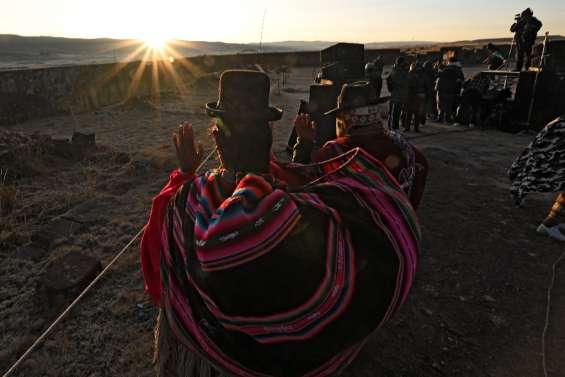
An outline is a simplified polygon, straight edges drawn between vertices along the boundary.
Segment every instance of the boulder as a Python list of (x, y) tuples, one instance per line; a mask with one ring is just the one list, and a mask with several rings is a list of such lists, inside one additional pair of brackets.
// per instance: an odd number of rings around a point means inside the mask
[(101, 270), (101, 264), (99, 260), (82, 252), (76, 251), (68, 253), (63, 257), (53, 261), (40, 278), (40, 287), (46, 296), (49, 309), (58, 311), (63, 305), (77, 297), (80, 292), (94, 279)]
[(17, 249), (16, 256), (17, 258), (25, 260), (38, 261), (45, 255), (46, 249), (36, 244), (32, 244), (20, 247)]
[(92, 130), (82, 130), (80, 131), (75, 131), (72, 136), (72, 145), (79, 150), (85, 150), (93, 148), (96, 146), (95, 137), (95, 132)]

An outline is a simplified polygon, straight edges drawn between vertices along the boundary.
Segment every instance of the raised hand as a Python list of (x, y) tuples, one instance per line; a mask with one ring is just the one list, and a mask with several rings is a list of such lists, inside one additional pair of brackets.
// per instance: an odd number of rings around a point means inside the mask
[(298, 114), (294, 121), (294, 126), (299, 137), (303, 139), (313, 141), (316, 136), (316, 127), (315, 122), (311, 121), (309, 114)]
[(172, 137), (175, 148), (179, 166), (182, 172), (192, 174), (196, 172), (196, 170), (203, 159), (203, 146), (199, 142), (197, 147), (196, 144), (192, 124), (185, 122), (179, 126), (177, 131), (173, 133)]

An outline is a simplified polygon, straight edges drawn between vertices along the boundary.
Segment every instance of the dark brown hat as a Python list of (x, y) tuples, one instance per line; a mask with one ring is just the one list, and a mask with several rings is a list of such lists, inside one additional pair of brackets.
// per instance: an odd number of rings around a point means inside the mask
[(219, 84), (219, 97), (217, 102), (211, 102), (206, 104), (206, 110), (208, 115), (214, 117), (228, 117), (232, 119), (236, 119), (274, 121), (281, 119), (283, 111), (277, 108), (269, 106), (270, 80), (266, 74), (258, 71), (248, 70), (227, 70), (222, 73)]
[(361, 81), (350, 84), (344, 84), (341, 90), (341, 92), (337, 100), (337, 107), (325, 113), (325, 115), (336, 114), (345, 111), (361, 107), (375, 105), (386, 102), (391, 98), (388, 97), (378, 98), (374, 87), (367, 81)]

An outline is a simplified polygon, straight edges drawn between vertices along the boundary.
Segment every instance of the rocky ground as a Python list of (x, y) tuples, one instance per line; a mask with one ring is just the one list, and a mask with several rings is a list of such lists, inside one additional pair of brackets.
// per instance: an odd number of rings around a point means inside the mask
[[(563, 245), (536, 235), (535, 228), (553, 201), (550, 195), (532, 195), (523, 209), (515, 208), (510, 198), (505, 173), (514, 158), (531, 139), (533, 135), (511, 135), (492, 130), (474, 130), (430, 124), (420, 134), (407, 134), (429, 159), (431, 168), (427, 190), (420, 211), (425, 238), (417, 280), (410, 298), (397, 317), (377, 331), (344, 376), (522, 376), (526, 377), (542, 375), (541, 337), (545, 319), (547, 288), (550, 282), (552, 264), (564, 249)], [(215, 98), (216, 90), (207, 88), (182, 97), (163, 96), (161, 109), (137, 103), (126, 108), (117, 106), (91, 113), (33, 121), (0, 130), (0, 319), (0, 371), (6, 370), (46, 327), (75, 291), (62, 289), (63, 295), (52, 291), (60, 287), (51, 266), (65, 266), (65, 262), (88, 274), (103, 266), (136, 234), (147, 218), (152, 196), (158, 192), (175, 163), (169, 136), (178, 124), (186, 120), (193, 122), (196, 132), (208, 151), (213, 147), (207, 134), (208, 118), (202, 113), (202, 104)], [(151, 365), (155, 311), (144, 291), (136, 243), (57, 329), (19, 368), (17, 376), (153, 376)], [(285, 109), (285, 118), (274, 127), (274, 153), (280, 158), (285, 158), (284, 148), (300, 98), (308, 99), (307, 87), (313, 80), (311, 69), (294, 70), (285, 89), (273, 88), (272, 103)], [(565, 263), (558, 271), (547, 335), (547, 363), (550, 376), (565, 376), (565, 328), (561, 320), (565, 312)], [(76, 131), (96, 134), (96, 147), (64, 140)], [(90, 263), (76, 267), (68, 255), (80, 255)]]

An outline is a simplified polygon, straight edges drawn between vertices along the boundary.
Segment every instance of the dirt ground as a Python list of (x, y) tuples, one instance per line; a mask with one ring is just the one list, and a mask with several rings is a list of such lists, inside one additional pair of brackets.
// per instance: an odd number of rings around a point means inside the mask
[[(417, 278), (408, 302), (394, 319), (376, 331), (356, 361), (344, 372), (343, 377), (380, 376), (396, 377), (447, 376), (529, 377), (542, 375), (541, 338), (545, 320), (547, 288), (551, 278), (551, 266), (565, 248), (558, 243), (537, 235), (535, 229), (552, 203), (552, 195), (530, 195), (525, 208), (515, 208), (509, 195), (506, 171), (515, 156), (528, 144), (533, 135), (511, 135), (492, 130), (475, 130), (431, 124), (423, 128), (423, 134), (406, 134), (426, 154), (432, 168), (420, 212), (424, 241)], [(159, 191), (175, 162), (169, 136), (179, 123), (188, 119), (209, 152), (212, 146), (206, 131), (209, 119), (202, 113), (202, 104), (215, 99), (216, 91), (208, 88), (185, 97), (163, 96), (161, 112), (145, 105), (130, 108), (110, 107), (93, 113), (37, 120), (0, 130), (9, 147), (18, 142), (27, 147), (2, 164), (0, 193), (10, 198), (11, 207), (2, 218), (0, 234), (0, 371), (6, 370), (54, 318), (58, 308), (49, 307), (39, 288), (42, 274), (53, 260), (77, 251), (99, 258), (105, 266), (146, 221), (152, 197)], [(55, 331), (19, 368), (17, 376), (153, 376), (151, 365), (155, 311), (144, 291), (136, 244)], [(549, 377), (565, 376), (565, 262), (558, 269), (548, 327), (546, 353)], [(286, 158), (284, 148), (300, 98), (308, 99), (308, 84), (313, 81), (312, 69), (294, 70), (284, 90), (273, 89), (272, 103), (285, 109), (284, 118), (274, 127), (274, 153), (280, 158)], [(19, 248), (60, 218), (76, 222), (79, 226), (54, 244), (50, 251), (29, 256)], [(74, 130), (95, 130), (98, 149), (76, 156), (69, 156), (33, 132), (58, 138), (70, 136)]]

